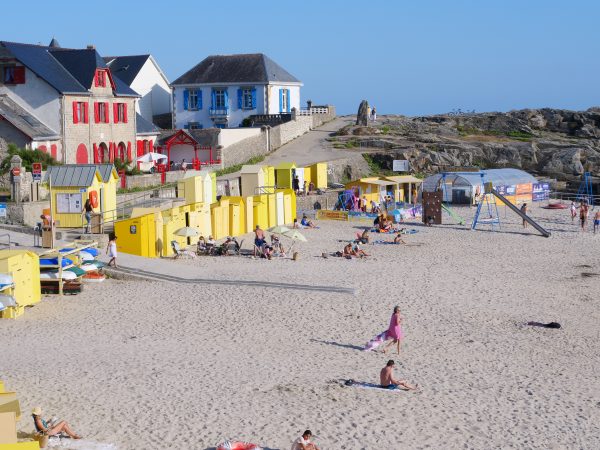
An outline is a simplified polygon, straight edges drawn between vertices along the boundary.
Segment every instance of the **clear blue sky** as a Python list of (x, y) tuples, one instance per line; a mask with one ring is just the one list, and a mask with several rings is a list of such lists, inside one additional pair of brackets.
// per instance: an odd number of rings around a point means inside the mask
[(1, 40), (47, 44), (54, 35), (63, 47), (81, 48), (92, 42), (102, 55), (153, 54), (171, 81), (209, 55), (263, 52), (304, 82), (302, 100), (336, 104), (340, 113), (355, 113), (361, 99), (368, 99), (380, 112), (413, 115), (441, 113), (457, 108), (481, 111), (501, 111), (531, 107), (583, 109), (600, 104), (600, 1), (511, 0), (400, 0), (202, 1), (178, 0), (157, 2), (128, 0), (93, 2), (62, 0), (53, 2), (10, 2), (2, 7)]

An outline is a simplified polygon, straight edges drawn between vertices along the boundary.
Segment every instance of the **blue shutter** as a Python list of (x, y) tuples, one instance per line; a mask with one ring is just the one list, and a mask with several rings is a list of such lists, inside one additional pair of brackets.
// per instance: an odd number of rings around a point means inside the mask
[(283, 112), (283, 89), (279, 89), (279, 111), (280, 113)]
[(212, 89), (211, 94), (211, 108), (215, 109), (216, 100), (216, 96), (215, 91), (216, 90)]
[(183, 94), (184, 94), (183, 98), (184, 102), (184, 110), (188, 110), (189, 95), (189, 91), (186, 89), (184, 89)]
[(257, 108), (256, 101), (256, 88), (254, 88), (251, 90), (252, 100), (252, 106), (251, 104), (252, 109), (256, 109)]
[(290, 94), (290, 90), (286, 88), (287, 109), (288, 114), (291, 110)]
[(203, 90), (199, 89), (196, 91), (197, 95), (197, 109), (200, 110), (201, 110), (203, 106), (202, 97), (202, 91)]
[(229, 89), (224, 89), (224, 106), (226, 110), (229, 106), (228, 91), (228, 90)]
[(237, 91), (238, 103), (238, 109), (242, 109), (243, 107), (243, 91), (240, 87)]

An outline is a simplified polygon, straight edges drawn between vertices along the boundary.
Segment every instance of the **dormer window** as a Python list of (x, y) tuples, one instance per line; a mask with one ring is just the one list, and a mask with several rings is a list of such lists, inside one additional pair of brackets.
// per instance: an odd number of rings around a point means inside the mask
[(5, 66), (2, 71), (3, 81), (4, 84), (25, 84), (25, 66)]
[(98, 70), (96, 71), (95, 80), (95, 86), (98, 87), (106, 87), (106, 71), (104, 70)]

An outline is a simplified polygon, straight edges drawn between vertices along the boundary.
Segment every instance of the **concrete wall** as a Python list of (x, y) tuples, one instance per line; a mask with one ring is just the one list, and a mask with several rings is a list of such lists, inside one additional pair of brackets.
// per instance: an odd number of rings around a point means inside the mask
[(222, 167), (227, 167), (247, 162), (250, 158), (264, 155), (268, 153), (268, 131), (259, 129), (260, 134), (239, 141), (234, 144), (222, 149), (221, 150), (221, 155)]
[(262, 134), (260, 128), (233, 128), (231, 129), (222, 129), (218, 136), (218, 145), (221, 145), (223, 147), (227, 147), (232, 145), (242, 140)]
[(40, 202), (28, 202), (16, 204), (14, 203), (7, 203), (7, 218), (9, 222), (34, 227), (41, 221), (40, 217), (44, 208), (49, 208), (49, 201), (42, 201)]
[(339, 194), (342, 190), (337, 190), (333, 191), (329, 191), (321, 195), (296, 196), (297, 213), (300, 218), (303, 211), (309, 211), (317, 209), (317, 203), (320, 204), (320, 209), (332, 209), (335, 205), (338, 199)]
[(153, 115), (157, 115), (171, 112), (171, 104), (172, 96), (170, 87), (151, 58), (149, 58), (142, 67), (131, 85), (132, 89), (141, 95), (141, 97), (136, 106), (136, 111), (142, 115), (147, 120), (152, 122)]

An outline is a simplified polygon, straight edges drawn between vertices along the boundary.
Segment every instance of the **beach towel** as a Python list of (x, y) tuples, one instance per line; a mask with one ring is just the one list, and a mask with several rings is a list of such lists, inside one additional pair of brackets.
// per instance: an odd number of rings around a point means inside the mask
[(398, 232), (397, 230), (390, 230), (386, 231), (378, 229), (379, 228), (373, 228), (369, 231), (374, 232), (375, 232), (383, 234), (394, 234)]
[(369, 341), (365, 346), (364, 351), (369, 351), (373, 350), (383, 343), (386, 339), (387, 330), (386, 330), (376, 336)]
[(82, 261), (92, 261), (94, 260), (94, 256), (86, 250), (85, 251), (81, 251), (79, 254)]
[(375, 389), (379, 391), (385, 391), (397, 393), (408, 391), (397, 386), (393, 388), (383, 387), (379, 384), (349, 380), (352, 382), (350, 383), (346, 382), (345, 385), (347, 386), (360, 388), (365, 389)]
[(377, 240), (372, 243), (377, 244), (388, 244), (399, 245), (402, 243), (396, 243), (392, 241), (389, 241)]

